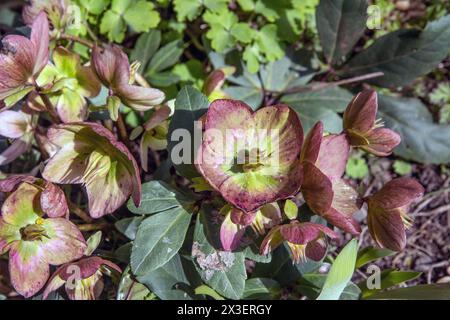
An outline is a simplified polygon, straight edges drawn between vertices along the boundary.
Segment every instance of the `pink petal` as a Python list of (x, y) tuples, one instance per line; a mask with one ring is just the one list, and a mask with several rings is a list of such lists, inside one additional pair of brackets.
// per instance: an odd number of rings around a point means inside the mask
[(370, 144), (362, 146), (363, 149), (377, 156), (387, 156), (391, 154), (393, 149), (400, 144), (401, 140), (400, 135), (393, 131), (389, 129), (385, 128), (378, 128), (373, 130), (366, 135), (367, 140)]
[(154, 106), (159, 104), (163, 102), (165, 98), (165, 94), (161, 91), (157, 89), (137, 86), (133, 85), (123, 84), (114, 91), (120, 98), (124, 104), (138, 111), (146, 111), (150, 109)]
[(49, 294), (57, 290), (64, 285), (66, 281), (62, 279), (59, 275), (59, 271), (60, 269), (59, 267), (50, 278), (46, 287), (43, 293), (43, 299), (45, 300), (47, 299)]
[(306, 244), (312, 241), (317, 239), (322, 233), (333, 238), (337, 238), (338, 235), (328, 228), (320, 224), (308, 223), (310, 222), (302, 223), (297, 222), (299, 221), (294, 221), (289, 224), (282, 225), (280, 229), (280, 233), (284, 239), (291, 243), (298, 244)]
[(0, 180), (0, 192), (7, 192), (5, 193), (12, 192), (20, 183), (25, 182), (32, 184), (38, 179), (34, 177), (26, 175), (21, 175), (17, 174), (19, 175), (11, 175), (4, 179)]
[(68, 215), (69, 210), (65, 195), (62, 189), (50, 182), (46, 182), (45, 188), (41, 194), (40, 202), (42, 210), (50, 217), (53, 218), (58, 217), (62, 217)]
[(390, 180), (383, 188), (370, 198), (369, 203), (372, 202), (386, 210), (391, 210), (397, 208), (403, 207), (408, 205), (414, 200), (422, 196), (424, 192), (424, 187), (415, 180), (410, 178), (404, 177), (403, 177)]
[(233, 208), (231, 211), (230, 215), (231, 221), (235, 224), (241, 225), (242, 226), (246, 226), (250, 225), (254, 221), (256, 214), (256, 212), (251, 212), (247, 213), (242, 211), (238, 209)]
[(2, 207), (2, 217), (4, 221), (10, 224), (21, 228), (34, 223), (39, 217), (39, 207), (35, 204), (39, 204), (40, 190), (39, 188), (31, 184), (24, 182), (11, 194), (5, 200)]
[(339, 135), (329, 135), (323, 138), (320, 148), (320, 151), (317, 159), (316, 166), (326, 175), (330, 178), (340, 178), (344, 174), (349, 155), (350, 145), (344, 133)]
[(222, 223), (220, 230), (220, 238), (222, 246), (224, 251), (232, 251), (239, 247), (240, 242), (245, 232), (245, 227), (237, 224), (233, 223), (230, 216), (230, 212), (229, 211)]
[(45, 252), (35, 241), (19, 241), (11, 247), (9, 255), (9, 270), (12, 284), (17, 292), (26, 298), (28, 298), (36, 294), (45, 284), (49, 276), (49, 266), (44, 256)]
[(314, 126), (309, 132), (305, 139), (301, 153), (301, 158), (300, 156), (301, 161), (308, 161), (312, 163), (316, 163), (318, 157), (323, 136), (323, 126), (322, 122), (317, 122)]
[(313, 212), (319, 214), (323, 214), (327, 212), (330, 208), (332, 203), (334, 192), (333, 194), (332, 184), (331, 180), (323, 173), (313, 164), (306, 161), (303, 165), (304, 179), (301, 190), (306, 202)]
[(30, 146), (30, 142), (25, 140), (26, 139), (17, 139), (12, 142), (12, 143), (7, 149), (0, 154), (0, 165), (4, 165), (8, 164), (12, 162), (26, 152), (27, 152)]
[(145, 130), (150, 130), (154, 128), (161, 123), (167, 119), (168, 119), (171, 113), (171, 109), (168, 106), (164, 105), (159, 108), (157, 108), (146, 122), (144, 125)]
[(319, 237), (319, 238), (308, 243), (305, 250), (305, 253), (308, 258), (315, 261), (319, 261), (323, 259), (327, 251), (327, 243), (326, 238), (322, 237)]
[(38, 75), (46, 65), (49, 59), (49, 25), (47, 15), (42, 11), (37, 17), (33, 23), (31, 27), (31, 41), (33, 44), (35, 49), (34, 56), (34, 62), (33, 75)]
[(344, 123), (344, 129), (351, 129), (360, 132), (366, 132), (370, 130), (373, 126), (375, 122), (376, 115), (378, 107), (377, 98), (377, 93), (372, 90), (364, 90), (356, 95), (349, 104), (347, 108), (344, 113), (343, 119)]
[(127, 55), (116, 45), (108, 45), (103, 48), (96, 45), (92, 51), (91, 60), (91, 64), (100, 80), (106, 87), (111, 87), (116, 89), (123, 85), (128, 85), (130, 77), (130, 67)]
[(283, 243), (283, 238), (281, 235), (280, 230), (281, 226), (277, 226), (273, 227), (266, 236), (260, 246), (260, 254), (262, 255), (266, 255), (277, 248), (277, 247)]
[(369, 231), (372, 237), (379, 246), (395, 251), (402, 251), (406, 245), (406, 236), (404, 223), (400, 214), (397, 210), (387, 211), (373, 205), (373, 203), (369, 202), (368, 209), (368, 217), (367, 219)]
[(23, 136), (29, 129), (29, 125), (31, 120), (30, 116), (25, 114), (25, 113), (7, 110), (0, 112), (0, 124), (1, 122), (0, 131), (0, 135), (9, 138), (19, 138)]

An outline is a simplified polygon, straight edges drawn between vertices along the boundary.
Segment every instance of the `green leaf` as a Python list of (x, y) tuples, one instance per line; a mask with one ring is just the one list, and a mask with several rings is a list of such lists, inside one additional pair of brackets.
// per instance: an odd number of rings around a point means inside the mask
[(173, 0), (174, 6), (174, 8), (177, 14), (177, 20), (180, 21), (188, 20), (190, 21), (196, 18), (200, 12), (199, 8), (200, 9), (203, 3), (199, 0), (192, 0), (188, 1), (184, 0)]
[(211, 288), (205, 285), (201, 285), (195, 289), (195, 294), (198, 295), (206, 295), (211, 297), (215, 299), (216, 300), (226, 300), (215, 291)]
[(195, 262), (196, 268), (204, 282), (220, 294), (220, 295), (230, 299), (240, 299), (244, 291), (246, 275), (245, 265), (244, 261), (246, 256), (241, 252), (228, 252), (216, 250), (209, 242), (205, 233), (204, 213), (202, 210), (197, 218), (197, 222), (195, 227), (192, 251), (192, 256)]
[(129, 265), (125, 270), (121, 277), (117, 291), (117, 300), (153, 300), (155, 296), (149, 290), (146, 286), (133, 279)]
[(240, 23), (235, 24), (231, 29), (231, 33), (239, 42), (246, 43), (250, 43), (254, 37), (255, 35), (255, 30), (250, 27), (247, 23), (240, 22)]
[(183, 265), (183, 260), (177, 253), (171, 260), (161, 267), (151, 272), (149, 272), (143, 275), (137, 276), (138, 281), (146, 286), (162, 300), (190, 300), (192, 297), (180, 289), (189, 288), (190, 284)]
[(181, 207), (190, 203), (189, 199), (178, 191), (165, 182), (161, 181), (155, 181), (155, 180), (142, 184), (142, 194), (141, 205), (137, 208), (132, 201), (128, 201), (128, 209), (135, 214), (152, 214), (172, 209)]
[(278, 32), (276, 24), (267, 24), (257, 33), (258, 37), (257, 36), (256, 43), (258, 44), (260, 52), (263, 53), (268, 61), (274, 61), (280, 59), (284, 56), (284, 51), (279, 40), (277, 33)]
[[(175, 110), (169, 128), (168, 138), (169, 142), (168, 149), (173, 161), (175, 156), (184, 155), (185, 160), (184, 159), (180, 159), (179, 163), (174, 163), (176, 170), (182, 175), (188, 178), (193, 178), (199, 175), (193, 164), (194, 162), (194, 155), (199, 146), (195, 144), (195, 140), (184, 141), (185, 135), (179, 138), (180, 141), (175, 141), (175, 137), (173, 135), (174, 131), (178, 129), (178, 133), (182, 130), (188, 130), (183, 133), (189, 133), (189, 137), (193, 140), (195, 133), (194, 122), (200, 118), (206, 111), (209, 105), (208, 98), (196, 89), (190, 86), (184, 86), (180, 91), (175, 102)], [(184, 151), (190, 151), (190, 154), (185, 155), (180, 149), (184, 149)]]
[(415, 279), (421, 275), (421, 272), (388, 270), (386, 270), (380, 273), (380, 289), (369, 289), (367, 286), (367, 280), (360, 282), (358, 285), (362, 292), (362, 298), (364, 299), (369, 297), (375, 294), (380, 291), (405, 282)]
[(137, 61), (141, 62), (141, 70), (147, 70), (147, 67), (150, 60), (155, 53), (159, 46), (161, 41), (161, 30), (152, 30), (147, 33), (142, 34), (138, 39), (136, 43), (135, 47), (131, 53), (130, 58), (131, 61)]
[(268, 300), (277, 299), (281, 292), (281, 288), (279, 284), (275, 280), (268, 278), (254, 278), (248, 279), (245, 283), (245, 288), (242, 299), (255, 300)]
[(358, 40), (364, 32), (367, 18), (367, 0), (321, 0), (316, 11), (316, 20), (320, 41), (325, 56), (328, 62), (333, 64), (338, 62), (350, 52)]
[(90, 13), (94, 15), (98, 15), (102, 13), (106, 8), (110, 2), (110, 0), (79, 0), (80, 4)]
[(346, 167), (346, 173), (350, 178), (355, 179), (362, 179), (369, 173), (369, 169), (366, 160), (360, 156), (351, 156), (348, 160)]
[(356, 239), (353, 239), (344, 247), (336, 258), (332, 265), (322, 289), (322, 290), (317, 300), (338, 300), (348, 283), (350, 281), (354, 271), (357, 254), (358, 247), (358, 243)]
[(358, 254), (356, 263), (355, 268), (359, 268), (371, 262), (379, 259), (385, 257), (390, 256), (396, 253), (395, 251), (392, 251), (388, 249), (380, 248), (376, 248), (369, 246), (359, 251)]
[(139, 226), (143, 220), (145, 218), (141, 216), (142, 217), (135, 217), (127, 218), (117, 221), (115, 224), (116, 229), (123, 234), (130, 240), (134, 240)]
[(448, 54), (450, 47), (450, 14), (436, 21), (430, 22), (423, 31), (402, 29), (388, 34), (378, 39), (368, 48), (357, 55), (349, 61), (341, 72), (347, 75), (359, 75), (374, 72), (383, 72), (384, 76), (369, 80), (367, 82), (384, 87), (401, 86), (406, 85), (419, 76), (426, 74), (435, 68)]
[(191, 215), (181, 207), (176, 207), (169, 210), (151, 216), (145, 219), (139, 226), (133, 245), (131, 257), (131, 265), (134, 275), (141, 276), (147, 274), (162, 266), (166, 263), (178, 252), (182, 245), (191, 219)]
[(160, 21), (159, 13), (155, 9), (153, 3), (144, 0), (140, 0), (133, 4), (132, 6), (128, 7), (123, 16), (124, 19), (127, 23), (134, 31), (139, 32), (146, 32), (153, 28), (157, 26)]
[(412, 166), (410, 163), (400, 160), (395, 160), (393, 164), (393, 166), (394, 172), (401, 176), (410, 174), (412, 171)]
[(450, 125), (443, 125), (435, 124), (430, 113), (420, 100), (412, 98), (400, 98), (379, 95), (379, 116), (386, 122), (386, 126), (400, 134), (402, 141), (400, 145), (394, 150), (395, 154), (400, 156), (405, 159), (419, 162), (427, 164), (438, 164), (450, 162), (450, 132)]
[(325, 130), (331, 132), (336, 133), (342, 131), (342, 121), (337, 112), (343, 112), (352, 98), (352, 96), (347, 90), (336, 87), (322, 89), (322, 90), (300, 93), (286, 95), (282, 98), (282, 102), (288, 104), (296, 111), (300, 118), (305, 132), (312, 128), (317, 121), (322, 121), (324, 125)]
[(103, 16), (100, 25), (100, 31), (102, 34), (106, 34), (109, 40), (114, 41), (119, 43), (123, 41), (125, 36), (125, 28), (126, 26), (119, 13), (109, 10)]
[[(310, 299), (317, 299), (323, 287), (326, 280), (327, 276), (322, 274), (309, 273), (303, 274), (301, 280), (300, 278), (299, 284), (296, 288), (300, 293), (306, 296)], [(358, 300), (360, 296), (361, 291), (357, 285), (352, 282), (349, 282), (344, 289), (339, 298), (339, 300)]]
[(420, 285), (411, 287), (389, 290), (372, 295), (367, 299), (374, 299), (381, 300), (379, 299), (400, 300), (450, 300), (450, 283), (446, 283), (444, 284), (434, 284)]
[(152, 74), (159, 72), (168, 68), (172, 66), (177, 63), (179, 59), (183, 52), (183, 45), (180, 40), (176, 40), (169, 43), (162, 47), (155, 53), (150, 62), (146, 71), (146, 75), (151, 77)]
[(224, 90), (228, 95), (234, 99), (243, 101), (255, 110), (259, 108), (262, 102), (264, 96), (262, 91), (258, 88), (253, 88), (238, 86), (230, 86), (224, 89)]

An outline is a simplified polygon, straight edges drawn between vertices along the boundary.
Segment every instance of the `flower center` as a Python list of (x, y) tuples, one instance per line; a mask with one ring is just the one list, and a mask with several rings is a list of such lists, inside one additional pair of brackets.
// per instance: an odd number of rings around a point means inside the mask
[(45, 230), (42, 226), (42, 224), (44, 220), (42, 218), (38, 218), (35, 222), (35, 224), (30, 224), (25, 227), (21, 228), (20, 231), (22, 240), (27, 241), (40, 241), (44, 237), (48, 238), (48, 237), (45, 232)]
[(241, 150), (238, 154), (234, 161), (235, 165), (233, 166), (232, 171), (236, 173), (243, 173), (255, 171), (261, 168), (264, 164), (262, 163), (264, 158), (264, 152), (257, 148), (249, 150)]
[(306, 257), (306, 245), (296, 244), (289, 242), (287, 242), (288, 245), (291, 251), (293, 258), (293, 262), (296, 263), (302, 262), (306, 262), (307, 258)]

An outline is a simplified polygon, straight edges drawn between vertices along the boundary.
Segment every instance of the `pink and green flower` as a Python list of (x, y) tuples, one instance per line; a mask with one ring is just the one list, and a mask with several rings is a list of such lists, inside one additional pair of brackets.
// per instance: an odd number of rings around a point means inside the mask
[(49, 56), (49, 27), (46, 14), (42, 12), (38, 14), (31, 27), (31, 34), (30, 38), (20, 35), (7, 35), (1, 40), (0, 61), (0, 101), (4, 101), (4, 108), (8, 108), (12, 106), (34, 89), (35, 81), (47, 63)]
[(360, 204), (358, 193), (348, 184), (342, 178), (345, 170), (350, 148), (347, 138), (344, 134), (323, 136), (323, 126), (320, 121), (311, 130), (306, 137), (301, 154), (301, 160), (304, 172), (304, 178), (301, 190), (304, 198), (306, 202), (313, 212), (323, 217), (329, 222), (347, 232), (354, 234), (359, 234), (360, 230), (360, 226), (352, 216), (360, 208)]
[(83, 184), (86, 188), (88, 198), (90, 215), (95, 218), (111, 213), (120, 207), (131, 195), (136, 206), (140, 206), (141, 192), (141, 183), (139, 169), (135, 160), (125, 145), (117, 140), (111, 132), (99, 124), (87, 122), (83, 123), (76, 123), (56, 125), (50, 128), (47, 135), (50, 142), (60, 148), (48, 162), (43, 172), (43, 177), (49, 181), (61, 184)]
[(72, 300), (94, 300), (98, 299), (103, 290), (104, 284), (102, 279), (104, 274), (109, 274), (114, 271), (120, 274), (122, 271), (117, 265), (109, 261), (96, 256), (92, 256), (90, 257), (85, 257), (75, 262), (68, 263), (63, 265), (57, 269), (50, 279), (46, 288), (43, 294), (43, 298), (46, 299), (50, 293), (57, 290), (64, 285), (68, 297)]
[(294, 263), (305, 262), (308, 258), (315, 261), (319, 261), (325, 256), (327, 248), (327, 242), (326, 237), (334, 238), (338, 238), (337, 234), (327, 227), (323, 225), (308, 222), (302, 223), (296, 220), (292, 220), (289, 224), (279, 225), (271, 229), (261, 244), (260, 251), (260, 255), (265, 255), (274, 250), (285, 241), (290, 249)]
[(210, 185), (235, 207), (245, 212), (254, 212), (266, 204), (290, 197), (299, 191), (302, 180), (302, 171), (298, 161), (303, 138), (303, 132), (301, 124), (296, 112), (286, 105), (277, 105), (262, 108), (255, 112), (245, 103), (235, 100), (219, 100), (212, 102), (205, 116), (203, 141), (197, 156), (197, 168)]
[(86, 247), (86, 243), (81, 233), (75, 225), (65, 218), (45, 218), (44, 213), (40, 205), (42, 190), (31, 184), (24, 182), (6, 199), (2, 207), (2, 214), (0, 218), (0, 255), (9, 251), (9, 271), (12, 285), (18, 293), (26, 297), (33, 296), (44, 286), (49, 276), (50, 265), (60, 265), (82, 257)]
[(415, 180), (410, 178), (402, 177), (390, 181), (379, 191), (372, 196), (368, 198), (368, 225), (369, 231), (375, 241), (378, 245), (395, 251), (399, 251), (403, 250), (406, 244), (406, 236), (405, 229), (411, 225), (411, 219), (407, 214), (411, 202), (423, 195), (425, 189)]

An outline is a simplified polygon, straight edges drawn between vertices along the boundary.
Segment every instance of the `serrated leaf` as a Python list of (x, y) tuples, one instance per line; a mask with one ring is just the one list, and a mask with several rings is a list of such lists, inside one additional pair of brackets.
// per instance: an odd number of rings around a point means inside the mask
[(394, 153), (408, 160), (412, 160), (427, 164), (438, 164), (450, 162), (450, 132), (450, 125), (441, 125), (434, 123), (430, 113), (420, 100), (412, 98), (400, 98), (379, 95), (379, 115), (385, 122), (387, 127), (395, 131), (400, 134), (402, 141), (398, 147), (394, 149)]
[(369, 172), (369, 169), (365, 159), (361, 157), (350, 157), (348, 160), (346, 167), (346, 173), (350, 178), (355, 179), (361, 179), (365, 177)]
[(295, 110), (299, 116), (303, 127), (306, 133), (318, 121), (322, 121), (324, 125), (325, 130), (330, 132), (337, 133), (342, 130), (342, 121), (337, 112), (342, 112), (346, 107), (352, 98), (352, 95), (347, 90), (335, 87), (315, 91), (285, 95), (282, 99), (282, 102), (287, 104)]
[(119, 43), (122, 42), (125, 36), (125, 29), (126, 25), (119, 14), (110, 10), (108, 10), (103, 16), (100, 25), (100, 31), (102, 34), (106, 34), (109, 40), (114, 41)]
[(138, 276), (143, 276), (157, 269), (166, 263), (178, 252), (182, 245), (191, 219), (191, 215), (181, 207), (176, 207), (171, 209), (151, 216), (145, 219), (139, 226), (133, 245), (131, 256), (131, 267), (134, 274)]
[(123, 16), (123, 18), (126, 22), (134, 31), (139, 32), (146, 32), (153, 28), (157, 26), (160, 21), (160, 17), (158, 12), (154, 9), (154, 4), (148, 1), (143, 0), (139, 0), (127, 8)]
[[(189, 178), (195, 177), (199, 175), (193, 164), (194, 162), (194, 155), (199, 146), (195, 144), (194, 134), (195, 128), (194, 129), (195, 121), (197, 120), (205, 113), (209, 105), (208, 98), (196, 89), (191, 86), (186, 86), (182, 88), (177, 96), (175, 103), (175, 110), (169, 128), (168, 138), (169, 142), (168, 149), (173, 161), (174, 157), (173, 152), (177, 152), (176, 156), (180, 154), (176, 151), (184, 145), (190, 152), (189, 161), (180, 161), (180, 163), (174, 163), (176, 170), (182, 175)], [(185, 133), (189, 132), (189, 138), (194, 140), (184, 141), (182, 140), (186, 137), (180, 138), (179, 136), (180, 141), (175, 141), (173, 134), (176, 129), (181, 130), (188, 130)]]
[(402, 29), (388, 34), (376, 40), (370, 47), (358, 54), (347, 63), (341, 72), (347, 75), (359, 75), (374, 72), (383, 72), (384, 76), (368, 80), (369, 83), (385, 87), (400, 86), (406, 85), (419, 76), (426, 74), (435, 68), (448, 54), (450, 47), (450, 14), (436, 21), (430, 22), (423, 31), (408, 29)]
[(367, 18), (367, 0), (321, 0), (316, 11), (316, 20), (320, 41), (325, 56), (328, 62), (333, 64), (338, 62), (349, 53), (358, 40), (364, 32)]
[(137, 208), (132, 201), (128, 201), (128, 209), (135, 214), (152, 214), (183, 206), (184, 205), (189, 204), (189, 200), (185, 196), (165, 182), (155, 180), (142, 184), (142, 194), (141, 205)]
[(195, 262), (196, 268), (204, 282), (224, 297), (231, 299), (240, 299), (244, 291), (246, 277), (245, 262), (244, 264), (245, 257), (242, 252), (228, 252), (216, 250), (209, 242), (205, 234), (203, 218), (200, 218), (203, 214), (202, 210), (197, 218), (197, 222), (195, 227), (192, 251), (192, 256)]
[(358, 247), (358, 243), (356, 239), (353, 239), (344, 247), (336, 258), (332, 265), (322, 289), (322, 290), (317, 300), (338, 300), (351, 278), (355, 269), (355, 264), (357, 255)]
[(396, 253), (395, 251), (392, 251), (388, 249), (382, 248), (366, 247), (358, 252), (357, 260), (355, 266), (355, 268), (360, 268), (365, 265), (371, 262), (379, 259), (385, 257), (390, 256)]
[(410, 163), (400, 160), (395, 160), (393, 164), (393, 166), (394, 172), (401, 176), (409, 174), (412, 172), (412, 166)]
[(190, 21), (196, 18), (200, 12), (199, 8), (200, 9), (202, 5), (202, 2), (198, 0), (193, 0), (189, 1), (183, 0), (175, 0), (173, 1), (174, 5), (174, 8), (177, 14), (177, 20), (180, 21), (188, 20)]

